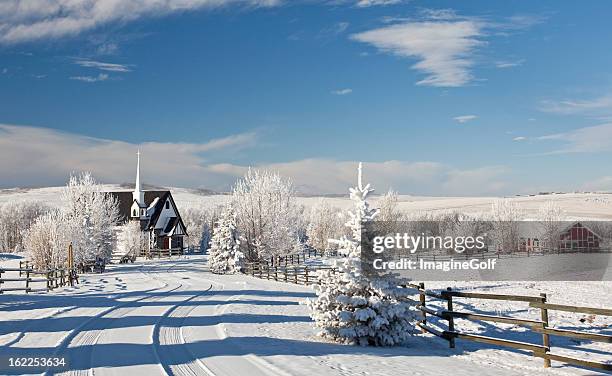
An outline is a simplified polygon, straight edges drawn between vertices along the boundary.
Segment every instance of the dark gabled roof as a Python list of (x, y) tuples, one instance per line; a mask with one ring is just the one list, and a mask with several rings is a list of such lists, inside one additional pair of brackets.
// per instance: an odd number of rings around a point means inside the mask
[(171, 217), (166, 225), (166, 226), (163, 231), (165, 232), (163, 233), (169, 233), (178, 222), (178, 218), (176, 217)]
[(164, 233), (168, 233), (177, 222), (179, 222), (183, 228), (186, 236), (188, 236), (187, 228), (182, 220), (182, 219), (172, 195), (168, 190), (160, 199), (156, 204), (154, 211), (150, 219), (148, 229), (152, 229), (159, 217), (164, 207), (166, 200), (169, 199), (174, 207), (177, 217), (173, 217), (168, 223), (174, 222), (172, 227), (168, 228), (168, 224), (164, 229)]
[[(152, 213), (150, 218), (148, 227), (150, 228), (154, 226), (158, 219), (164, 207), (167, 197), (171, 195), (169, 191), (168, 191), (163, 194), (164, 195), (159, 196), (160, 198), (157, 202)], [(178, 211), (178, 208), (177, 210), (175, 206), (176, 211)]]
[[(157, 191), (144, 191), (145, 204), (148, 208), (156, 198), (159, 198), (154, 207), (148, 223), (145, 221), (141, 222), (141, 230), (151, 229), (157, 221), (163, 209), (167, 198), (171, 199), (172, 204), (176, 211), (177, 217), (168, 222), (173, 222), (173, 226), (180, 222), (187, 236), (187, 229), (181, 217), (170, 191), (164, 190)], [(132, 191), (120, 191), (116, 192), (106, 192), (118, 200), (119, 207), (120, 221), (125, 222), (131, 218), (131, 208), (134, 201)], [(168, 231), (164, 230), (166, 233), (172, 229), (171, 226)]]
[[(131, 218), (131, 209), (133, 202), (133, 196), (132, 191), (120, 191), (116, 192), (106, 192), (118, 200), (119, 209), (120, 221), (124, 222)], [(153, 202), (155, 198), (164, 196), (165, 194), (169, 194), (169, 191), (144, 191), (145, 204), (148, 206)]]

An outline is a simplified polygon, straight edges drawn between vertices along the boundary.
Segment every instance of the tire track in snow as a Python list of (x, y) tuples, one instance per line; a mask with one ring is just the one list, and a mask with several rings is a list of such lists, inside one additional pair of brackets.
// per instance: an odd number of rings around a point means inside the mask
[[(103, 329), (87, 330), (87, 326), (90, 326), (94, 321), (99, 320), (112, 313), (121, 309), (128, 309), (120, 317), (138, 308), (138, 306), (132, 307), (127, 306), (141, 302), (147, 299), (152, 299), (152, 296), (145, 296), (140, 298), (122, 303), (108, 308), (89, 318), (67, 333), (57, 346), (53, 354), (53, 358), (59, 356), (68, 351), (69, 348), (76, 347), (71, 345), (75, 342), (80, 346), (87, 345), (94, 345), (98, 340)], [(140, 272), (145, 274), (153, 280), (163, 283), (161, 287), (143, 292), (148, 293), (162, 290), (170, 286), (168, 283), (157, 278), (155, 278), (153, 273), (145, 272)], [(71, 370), (69, 374), (87, 374), (88, 372), (82, 373), (83, 370)], [(51, 369), (47, 368), (43, 375), (50, 375), (54, 373)], [(180, 288), (179, 286), (160, 293), (166, 294)], [(164, 297), (162, 296), (155, 296), (156, 300)], [(91, 367), (89, 367), (89, 373), (92, 372)], [(88, 362), (91, 366), (91, 357)]]
[[(72, 317), (66, 314), (79, 309), (83, 311), (83, 307), (75, 306), (70, 307), (66, 307), (55, 312), (50, 315), (41, 314), (41, 315), (28, 318), (31, 320), (40, 320), (52, 318), (56, 319), (66, 317)], [(8, 347), (16, 345), (24, 338), (26, 334), (32, 332), (32, 329), (36, 327), (37, 323), (31, 323), (20, 330), (15, 338), (4, 344), (1, 345), (4, 347)], [(76, 297), (69, 295), (64, 295), (59, 298), (55, 298), (43, 299), (37, 303), (41, 303), (50, 302), (50, 301), (71, 303), (71, 299)], [(139, 293), (144, 294), (149, 293), (169, 286), (164, 282), (160, 287), (139, 292)], [(138, 295), (133, 292), (127, 292), (116, 295), (115, 299), (121, 299), (127, 296), (134, 295)], [(146, 276), (147, 274), (140, 269), (137, 271)], [(65, 334), (69, 335), (70, 333)]]

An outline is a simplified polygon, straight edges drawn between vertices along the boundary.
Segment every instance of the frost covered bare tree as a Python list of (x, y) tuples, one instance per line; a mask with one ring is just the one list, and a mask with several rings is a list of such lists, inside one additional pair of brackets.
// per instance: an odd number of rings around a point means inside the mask
[(23, 249), (23, 237), (25, 232), (34, 222), (38, 217), (48, 212), (50, 208), (42, 202), (32, 201), (12, 201), (0, 205), (0, 252), (13, 252)]
[(390, 189), (386, 194), (379, 199), (378, 204), (378, 214), (376, 218), (377, 223), (376, 226), (377, 232), (381, 234), (393, 234), (402, 232), (402, 222), (405, 218), (404, 214), (398, 208), (399, 198), (398, 193)]
[(123, 256), (138, 256), (141, 250), (145, 247), (146, 241), (145, 237), (141, 230), (139, 221), (129, 221), (121, 226), (117, 235), (117, 247)]
[(337, 248), (335, 244), (329, 242), (330, 239), (339, 238), (344, 232), (344, 228), (339, 210), (331, 206), (326, 200), (322, 199), (310, 209), (309, 222), (306, 230), (307, 244), (320, 252), (327, 252)]
[(237, 216), (237, 226), (239, 231), (244, 238), (241, 248), (249, 259), (288, 255), (295, 252), (299, 247), (300, 242), (298, 208), (294, 199), (294, 187), (290, 180), (282, 178), (279, 174), (274, 172), (249, 169), (245, 176), (239, 180), (233, 190), (232, 203)]
[(53, 210), (37, 218), (24, 234), (24, 247), (30, 261), (35, 269), (46, 269), (56, 267), (64, 267), (67, 259), (68, 246), (70, 242), (69, 236), (64, 230), (66, 223), (66, 219), (63, 213), (57, 210)]
[(112, 196), (103, 192), (90, 173), (86, 172), (78, 175), (72, 175), (62, 195), (65, 209), (66, 224), (65, 230), (70, 236), (75, 251), (75, 262), (79, 263), (94, 260), (98, 257), (108, 261), (116, 244), (116, 235), (114, 229), (118, 222), (119, 214), (117, 200)]
[(562, 221), (566, 220), (566, 215), (563, 209), (554, 201), (550, 200), (541, 206), (538, 211), (538, 221), (541, 228), (542, 235), (542, 239), (544, 246), (547, 250), (552, 251), (559, 249), (560, 245), (560, 239), (561, 233), (568, 224)]
[(189, 231), (189, 235), (187, 245), (191, 247), (200, 247), (201, 251), (208, 249), (212, 234), (212, 229), (219, 216), (216, 209), (197, 208), (191, 207), (182, 210), (182, 218)]
[(517, 204), (507, 199), (502, 199), (494, 201), (490, 216), (492, 223), (492, 228), (490, 236), (494, 249), (498, 251), (511, 252), (518, 250), (520, 235), (520, 223), (524, 218), (524, 214)]
[(209, 258), (209, 264), (210, 270), (216, 273), (237, 273), (242, 269), (244, 260), (244, 255), (239, 248), (240, 243), (236, 227), (236, 215), (231, 205), (228, 205), (219, 218), (214, 228), (213, 235), (210, 243)]
[(354, 204), (354, 209), (349, 214), (349, 219), (346, 225), (351, 231), (351, 236), (335, 241), (339, 246), (339, 253), (345, 256), (342, 261), (335, 260), (336, 273), (328, 270), (319, 271), (319, 284), (313, 286), (318, 297), (307, 302), (311, 310), (311, 316), (321, 330), (320, 335), (335, 341), (351, 344), (387, 346), (405, 343), (413, 332), (414, 310), (405, 290), (397, 287), (399, 284), (393, 275), (385, 278), (367, 279), (361, 269), (361, 239), (367, 229), (368, 223), (372, 221), (376, 215), (376, 211), (370, 208), (366, 198), (372, 191), (369, 185), (362, 185), (362, 169), (360, 163), (357, 187), (350, 189), (350, 197)]

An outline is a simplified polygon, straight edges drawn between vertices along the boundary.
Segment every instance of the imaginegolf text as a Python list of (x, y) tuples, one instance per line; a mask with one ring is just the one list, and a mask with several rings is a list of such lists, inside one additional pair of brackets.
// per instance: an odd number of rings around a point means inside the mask
[(484, 260), (473, 258), (475, 259), (459, 261), (452, 259), (445, 261), (427, 261), (423, 259), (417, 260), (403, 258), (395, 261), (384, 261), (381, 259), (375, 259), (373, 262), (374, 269), (379, 270), (430, 270), (448, 272), (454, 270), (494, 270), (496, 265), (497, 259), (492, 259)]

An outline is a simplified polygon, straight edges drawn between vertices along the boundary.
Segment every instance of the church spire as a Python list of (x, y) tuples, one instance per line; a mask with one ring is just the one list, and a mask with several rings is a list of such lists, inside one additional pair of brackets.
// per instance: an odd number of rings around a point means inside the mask
[(135, 188), (133, 194), (133, 199), (137, 201), (137, 202), (140, 207), (144, 207), (145, 206), (144, 197), (144, 193), (142, 190), (140, 179), (140, 152), (138, 149), (137, 156), (137, 168), (136, 175)]

